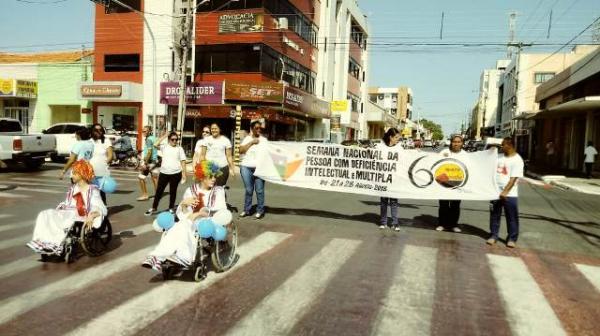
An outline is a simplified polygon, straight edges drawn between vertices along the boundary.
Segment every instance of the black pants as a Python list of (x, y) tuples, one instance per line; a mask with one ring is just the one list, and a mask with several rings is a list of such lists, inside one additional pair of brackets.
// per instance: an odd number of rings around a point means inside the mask
[(216, 179), (215, 184), (217, 186), (225, 186), (228, 180), (229, 174), (229, 166), (224, 166), (226, 167), (222, 167), (220, 170), (222, 174)]
[(439, 200), (438, 225), (442, 226), (446, 229), (451, 229), (454, 227), (458, 226), (458, 220), (460, 216), (460, 200)]
[(177, 189), (180, 182), (182, 178), (181, 172), (173, 174), (168, 174), (160, 173), (158, 179), (156, 193), (153, 202), (152, 208), (156, 210), (158, 206), (159, 202), (162, 197), (168, 183), (170, 188), (169, 193), (169, 209), (174, 209), (176, 199), (177, 195)]
[(585, 169), (586, 177), (589, 178), (593, 175), (592, 174), (593, 163), (591, 163), (585, 162), (584, 165), (585, 165)]

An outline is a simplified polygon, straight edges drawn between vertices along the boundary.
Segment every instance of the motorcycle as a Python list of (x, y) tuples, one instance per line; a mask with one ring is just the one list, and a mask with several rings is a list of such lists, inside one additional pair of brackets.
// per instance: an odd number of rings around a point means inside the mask
[(122, 151), (116, 150), (114, 151), (113, 160), (110, 165), (125, 168), (137, 169), (140, 164), (140, 160), (138, 156), (138, 151), (131, 149), (130, 150)]

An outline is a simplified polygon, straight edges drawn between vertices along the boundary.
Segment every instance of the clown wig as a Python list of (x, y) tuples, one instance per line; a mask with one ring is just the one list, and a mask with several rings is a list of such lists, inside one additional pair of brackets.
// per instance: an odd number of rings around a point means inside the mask
[(90, 182), (91, 182), (95, 175), (94, 174), (93, 168), (89, 162), (84, 160), (78, 160), (72, 165), (73, 173), (79, 175), (83, 179), (89, 183)]
[(213, 161), (204, 160), (195, 165), (195, 180), (200, 181), (208, 177), (217, 177), (221, 175), (220, 167)]

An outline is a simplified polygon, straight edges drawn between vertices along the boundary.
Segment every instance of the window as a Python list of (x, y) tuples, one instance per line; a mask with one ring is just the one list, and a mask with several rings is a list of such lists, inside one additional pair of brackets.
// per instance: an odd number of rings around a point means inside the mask
[[(128, 8), (124, 7), (112, 1), (111, 1), (106, 5), (105, 6), (105, 14), (120, 13), (127, 13), (132, 11)], [(140, 11), (141, 9), (141, 0), (120, 0), (120, 2), (134, 9), (135, 10)]]
[(287, 0), (264, 0), (264, 7), (274, 18), (279, 19), (280, 17), (284, 17), (288, 19), (288, 26), (290, 30), (295, 32), (300, 37), (314, 46), (317, 46), (317, 41), (318, 29), (311, 21), (311, 20), (295, 7)]
[(51, 127), (44, 132), (46, 134), (59, 134), (63, 133), (64, 125), (57, 125), (52, 127)]
[(349, 62), (349, 68), (348, 70), (349, 74), (356, 78), (356, 79), (360, 80), (361, 69), (357, 62), (356, 62), (351, 58)]
[(196, 46), (196, 67), (199, 71), (204, 73), (227, 72), (260, 72), (260, 49), (254, 50), (253, 45), (247, 44), (232, 44), (228, 45), (220, 45)]
[(83, 128), (85, 128), (84, 126), (78, 125), (66, 125), (64, 131), (61, 133), (66, 134), (70, 134), (74, 133)]
[(361, 29), (359, 25), (354, 21), (352, 21), (351, 25), (351, 39), (363, 49), (366, 50), (366, 35)]
[(0, 132), (21, 132), (23, 131), (19, 122), (18, 121), (8, 120), (0, 120)]
[(104, 55), (104, 72), (136, 72), (140, 71), (140, 54), (120, 54), (118, 55)]
[(236, 1), (224, 0), (212, 0), (200, 4), (197, 9), (197, 12), (205, 12), (221, 10), (232, 10), (247, 9), (258, 8), (262, 7), (262, 0), (240, 0)]
[(555, 76), (555, 73), (553, 72), (536, 72), (534, 75), (534, 83), (537, 84), (543, 83), (551, 79)]

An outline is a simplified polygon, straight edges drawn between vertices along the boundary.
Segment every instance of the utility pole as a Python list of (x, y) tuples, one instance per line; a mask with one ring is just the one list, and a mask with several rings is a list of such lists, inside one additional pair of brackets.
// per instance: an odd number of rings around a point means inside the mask
[(180, 53), (181, 56), (180, 61), (181, 68), (180, 81), (179, 85), (180, 89), (177, 120), (177, 126), (176, 130), (180, 132), (179, 139), (179, 144), (181, 144), (183, 134), (183, 130), (186, 106), (185, 107), (186, 89), (187, 68), (188, 58), (188, 52), (190, 47), (190, 43), (194, 43), (190, 40), (192, 25), (192, 14), (191, 1), (186, 1), (187, 7), (184, 24), (183, 35), (180, 41), (181, 50)]

